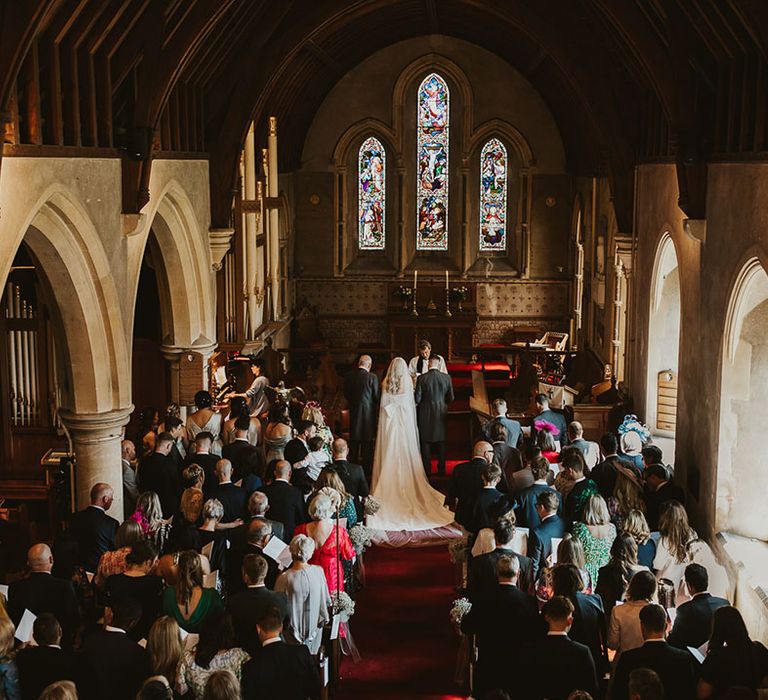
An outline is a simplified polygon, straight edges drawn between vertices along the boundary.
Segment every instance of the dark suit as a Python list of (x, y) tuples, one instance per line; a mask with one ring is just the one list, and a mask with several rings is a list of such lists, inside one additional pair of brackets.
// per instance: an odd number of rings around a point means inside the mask
[(521, 424), (516, 420), (510, 419), (505, 416), (497, 416), (486, 423), (482, 431), (486, 439), (492, 443), (492, 426), (497, 423), (503, 424), (507, 431), (506, 445), (516, 449), (522, 440), (522, 433)]
[(590, 477), (596, 484), (601, 495), (606, 499), (612, 496), (617, 478), (617, 471), (614, 465), (621, 460), (617, 456), (611, 456), (600, 462), (590, 471)]
[(81, 657), (83, 665), (81, 691), (80, 697), (86, 700), (102, 700), (106, 698), (122, 700), (134, 700), (143, 682), (151, 673), (149, 654), (125, 633), (114, 631), (99, 630), (84, 639)]
[(574, 621), (569, 634), (572, 639), (586, 645), (590, 649), (597, 672), (601, 679), (608, 668), (608, 663), (606, 647), (606, 620), (601, 598), (597, 595), (591, 594), (576, 593), (571, 601), (574, 605), (574, 611), (573, 615)]
[(263, 453), (258, 447), (250, 444), (246, 438), (236, 438), (222, 448), (222, 457), (227, 459), (233, 464), (233, 481), (237, 482), (244, 477), (246, 471), (251, 471), (263, 476), (265, 467)]
[(545, 421), (554, 425), (560, 432), (554, 439), (560, 442), (561, 448), (569, 444), (566, 417), (561, 413), (552, 409), (548, 409), (534, 416), (531, 433), (531, 437), (535, 439), (537, 431), (535, 425), (535, 421)]
[(264, 587), (251, 587), (229, 597), (226, 607), (232, 618), (234, 625), (236, 644), (252, 655), (261, 647), (255, 625), (269, 608), (277, 608), (286, 625), (288, 618), (288, 602), (287, 595), (283, 592), (276, 592)]
[(353, 497), (359, 521), (363, 515), (363, 502), (369, 494), (369, 486), (363, 470), (362, 466), (350, 462), (346, 460), (336, 460), (331, 464), (337, 470), (338, 474), (341, 479), (348, 494)]
[(474, 511), (475, 502), (483, 487), (481, 472), (489, 464), (485, 459), (476, 457), (470, 461), (456, 465), (452, 473), (446, 500), (449, 506), (455, 509), (455, 521), (466, 528), (471, 527), (471, 521)]
[(233, 546), (244, 545), (246, 541), (250, 523), (254, 520), (259, 520), (271, 523), (273, 537), (274, 536), (287, 543), (284, 534), (284, 528), (283, 524), (277, 521), (261, 516), (256, 517), (251, 516), (244, 519), (244, 524), (229, 531), (228, 538)]
[(272, 518), (284, 524), (285, 541), (289, 542), (297, 525), (307, 521), (306, 507), (302, 493), (298, 488), (284, 481), (276, 480), (261, 489), (267, 495), (269, 502), (269, 514)]
[(376, 438), (378, 410), (378, 405), (380, 398), (380, 384), (377, 376), (364, 368), (355, 368), (348, 372), (344, 379), (343, 392), (349, 406), (350, 422), (349, 438), (350, 456), (353, 461), (362, 460), (368, 468), (371, 464), (373, 453), (373, 444)]
[(224, 510), (224, 515), (221, 522), (227, 523), (245, 517), (247, 510), (247, 493), (243, 488), (236, 486), (231, 482), (217, 485), (211, 492), (210, 497), (217, 499), (222, 503)]
[(242, 668), (242, 692), (243, 700), (303, 700), (319, 698), (321, 693), (321, 681), (318, 668), (305, 645), (289, 645), (281, 641), (261, 648)]
[(490, 488), (484, 487), (478, 495), (474, 507), (470, 527), (468, 528), (471, 532), (475, 533), (484, 528), (493, 527), (494, 522), (490, 514), (497, 502), (503, 499), (507, 501), (507, 496), (494, 487)]
[(657, 491), (646, 494), (646, 505), (647, 509), (646, 516), (651, 531), (658, 531), (659, 518), (662, 504), (670, 500), (676, 500), (685, 506), (685, 494), (682, 488), (671, 482), (665, 482)]
[(503, 688), (521, 698), (527, 697), (524, 679), (529, 676), (530, 646), (541, 637), (543, 630), (535, 599), (512, 585), (501, 585), (496, 583), (482, 599), (477, 600), (462, 621), (461, 627), (463, 632), (477, 635), (478, 657), (475, 676), (475, 696), (482, 697), (484, 693), (494, 688)]
[(669, 644), (675, 647), (683, 649), (689, 646), (698, 648), (708, 640), (711, 632), (713, 614), (716, 609), (730, 605), (726, 599), (714, 596), (707, 592), (695, 595), (690, 601), (684, 603), (677, 608), (674, 626), (668, 637)]
[(301, 439), (297, 437), (289, 441), (284, 448), (284, 457), (292, 466), (307, 457), (309, 453), (306, 443)]
[(508, 556), (516, 558), (519, 564), (518, 588), (525, 593), (534, 594), (534, 582), (532, 574), (533, 567), (529, 557), (518, 554), (511, 549), (503, 547), (497, 547), (494, 551), (475, 557), (472, 561), (469, 568), (469, 579), (468, 594), (470, 599), (473, 603), (480, 599), (494, 589), (498, 582), (496, 571), (497, 560), (502, 556)]
[(518, 471), (523, 469), (522, 455), (518, 449), (510, 446), (503, 442), (499, 441), (492, 443), (494, 454), (493, 463), (499, 466), (508, 484), (512, 485), (512, 475)]
[(17, 627), (26, 608), (36, 615), (48, 612), (54, 615), (61, 625), (65, 646), (71, 645), (79, 622), (79, 610), (76, 596), (71, 582), (42, 572), (32, 572), (28, 577), (15, 581), (9, 585), (8, 600), (8, 615)]
[(247, 542), (240, 545), (231, 547), (225, 555), (225, 575), (228, 595), (231, 596), (247, 589), (242, 577), (242, 566), (244, 558), (249, 554), (256, 554), (262, 556), (267, 563), (267, 572), (264, 583), (268, 589), (272, 589), (279, 573), (277, 563), (270, 557), (264, 554), (262, 548)]
[(534, 648), (532, 668), (528, 672), (531, 678), (535, 679), (533, 697), (537, 700), (544, 698), (548, 700), (566, 700), (571, 692), (578, 689), (588, 692), (593, 697), (597, 697), (598, 680), (596, 674), (595, 665), (588, 647), (571, 639), (566, 635), (548, 635)]
[(620, 656), (613, 678), (611, 696), (612, 700), (628, 700), (628, 685), (630, 672), (639, 668), (647, 668), (656, 672), (659, 676), (665, 691), (665, 698), (677, 700), (691, 700), (695, 698), (696, 684), (696, 676), (695, 661), (689, 652), (674, 648), (664, 641), (648, 641), (641, 647), (623, 652)]
[(209, 498), (211, 491), (215, 488), (218, 483), (215, 471), (216, 465), (220, 458), (216, 455), (209, 453), (192, 453), (187, 456), (185, 467), (195, 463), (202, 468), (205, 476), (203, 487), (206, 498)]
[(557, 495), (559, 503), (557, 514), (562, 515), (563, 506), (561, 496), (557, 491), (546, 484), (535, 483), (516, 494), (516, 510), (517, 524), (522, 527), (527, 527), (532, 530), (541, 524), (539, 516), (536, 510), (536, 501), (540, 493), (549, 491)]
[(95, 506), (90, 506), (71, 516), (70, 527), (72, 538), (77, 542), (79, 549), (80, 561), (87, 572), (96, 573), (99, 560), (103, 553), (114, 548), (114, 540), (118, 525), (118, 521), (111, 517), (102, 509)]
[(431, 453), (432, 445), (436, 447), (438, 455), (438, 474), (445, 474), (445, 436), (448, 405), (454, 398), (453, 388), (450, 376), (434, 368), (423, 374), (418, 376), (415, 391), (415, 399), (417, 406), (417, 420), (422, 458), (425, 470), (428, 476), (431, 472)]
[(164, 519), (170, 518), (178, 509), (181, 493), (177, 465), (171, 457), (156, 451), (141, 460), (138, 471), (137, 479), (140, 492), (152, 491), (158, 494)]
[(532, 561), (533, 570), (532, 572), (533, 580), (536, 581), (540, 570), (547, 566), (547, 560), (552, 552), (552, 539), (562, 539), (566, 530), (565, 523), (563, 519), (556, 514), (554, 514), (543, 521), (536, 527), (529, 531), (527, 555)]
[(18, 669), (22, 700), (38, 700), (39, 696), (47, 686), (55, 682), (64, 680), (77, 681), (76, 666), (76, 658), (74, 654), (68, 651), (48, 646), (39, 647), (32, 646), (21, 649), (17, 654), (15, 660)]

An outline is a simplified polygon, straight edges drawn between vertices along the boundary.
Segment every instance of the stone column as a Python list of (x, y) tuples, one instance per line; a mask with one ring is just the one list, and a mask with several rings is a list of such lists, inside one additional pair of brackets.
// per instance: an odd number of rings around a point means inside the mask
[(208, 384), (206, 372), (207, 364), (217, 345), (216, 343), (207, 342), (203, 344), (197, 345), (187, 348), (171, 345), (161, 345), (160, 350), (170, 367), (170, 379), (171, 401), (180, 405), (182, 409), (182, 415), (184, 415), (185, 404), (183, 405), (180, 389), (180, 361), (183, 355), (188, 352), (200, 353), (203, 357), (203, 373), (200, 377), (200, 388), (208, 388)]
[(133, 410), (132, 406), (102, 413), (77, 413), (64, 409), (60, 410), (59, 415), (72, 439), (76, 460), (74, 480), (75, 499), (77, 510), (81, 509), (90, 504), (90, 488), (97, 482), (107, 482), (114, 488), (114, 503), (108, 513), (119, 521), (123, 521), (123, 504), (121, 443), (124, 429)]
[(276, 117), (269, 117), (268, 140), (268, 166), (267, 195), (271, 201), (268, 214), (269, 218), (269, 244), (270, 276), (273, 315), (271, 320), (278, 320), (281, 316), (280, 285), (281, 276), (287, 272), (280, 269), (280, 247), (279, 216), (276, 204), (279, 195), (278, 166), (277, 123)]

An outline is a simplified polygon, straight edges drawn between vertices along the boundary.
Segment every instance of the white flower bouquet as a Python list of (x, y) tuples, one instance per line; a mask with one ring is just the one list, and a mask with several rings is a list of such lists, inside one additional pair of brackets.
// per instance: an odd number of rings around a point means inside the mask
[(333, 614), (339, 616), (342, 622), (348, 621), (354, 613), (355, 609), (355, 603), (346, 592), (335, 591), (331, 595), (331, 602)]
[(381, 506), (380, 502), (373, 496), (370, 495), (366, 497), (364, 504), (364, 511), (366, 515), (372, 515), (376, 514), (379, 510)]
[(466, 598), (462, 597), (454, 601), (449, 615), (451, 621), (455, 626), (460, 627), (462, 621), (465, 615), (471, 610), (472, 606), (471, 602)]
[(349, 533), (350, 539), (357, 555), (361, 555), (365, 549), (369, 547), (372, 541), (372, 530), (362, 524), (358, 524), (350, 529)]
[(448, 546), (449, 555), (452, 563), (456, 565), (461, 565), (467, 561), (469, 552), (469, 543), (467, 535), (465, 537), (451, 541)]

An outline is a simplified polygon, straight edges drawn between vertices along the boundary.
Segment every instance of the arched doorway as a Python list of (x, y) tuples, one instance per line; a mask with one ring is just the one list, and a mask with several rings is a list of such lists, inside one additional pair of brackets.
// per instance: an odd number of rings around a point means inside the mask
[(748, 537), (768, 540), (768, 521), (764, 516), (765, 491), (768, 486), (768, 472), (765, 468), (764, 445), (765, 426), (768, 421), (768, 408), (765, 402), (765, 392), (768, 387), (768, 274), (758, 259), (754, 257), (745, 265), (736, 281), (727, 313), (722, 358), (721, 395), (716, 506), (716, 531), (725, 530)]
[(662, 447), (667, 462), (672, 462), (674, 457), (674, 444), (677, 398), (676, 391), (679, 360), (679, 350), (681, 311), (681, 294), (677, 255), (673, 241), (669, 233), (664, 233), (658, 247), (652, 281), (650, 305), (646, 402), (646, 421), (656, 442)]

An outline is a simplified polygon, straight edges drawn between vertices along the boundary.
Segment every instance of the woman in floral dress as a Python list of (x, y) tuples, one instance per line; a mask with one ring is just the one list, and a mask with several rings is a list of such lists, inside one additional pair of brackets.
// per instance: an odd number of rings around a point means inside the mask
[(611, 547), (616, 536), (616, 528), (610, 521), (610, 517), (606, 501), (598, 494), (592, 494), (588, 499), (582, 512), (582, 521), (574, 524), (573, 531), (573, 536), (581, 542), (586, 558), (585, 567), (593, 582), (597, 581), (599, 569), (609, 563)]

